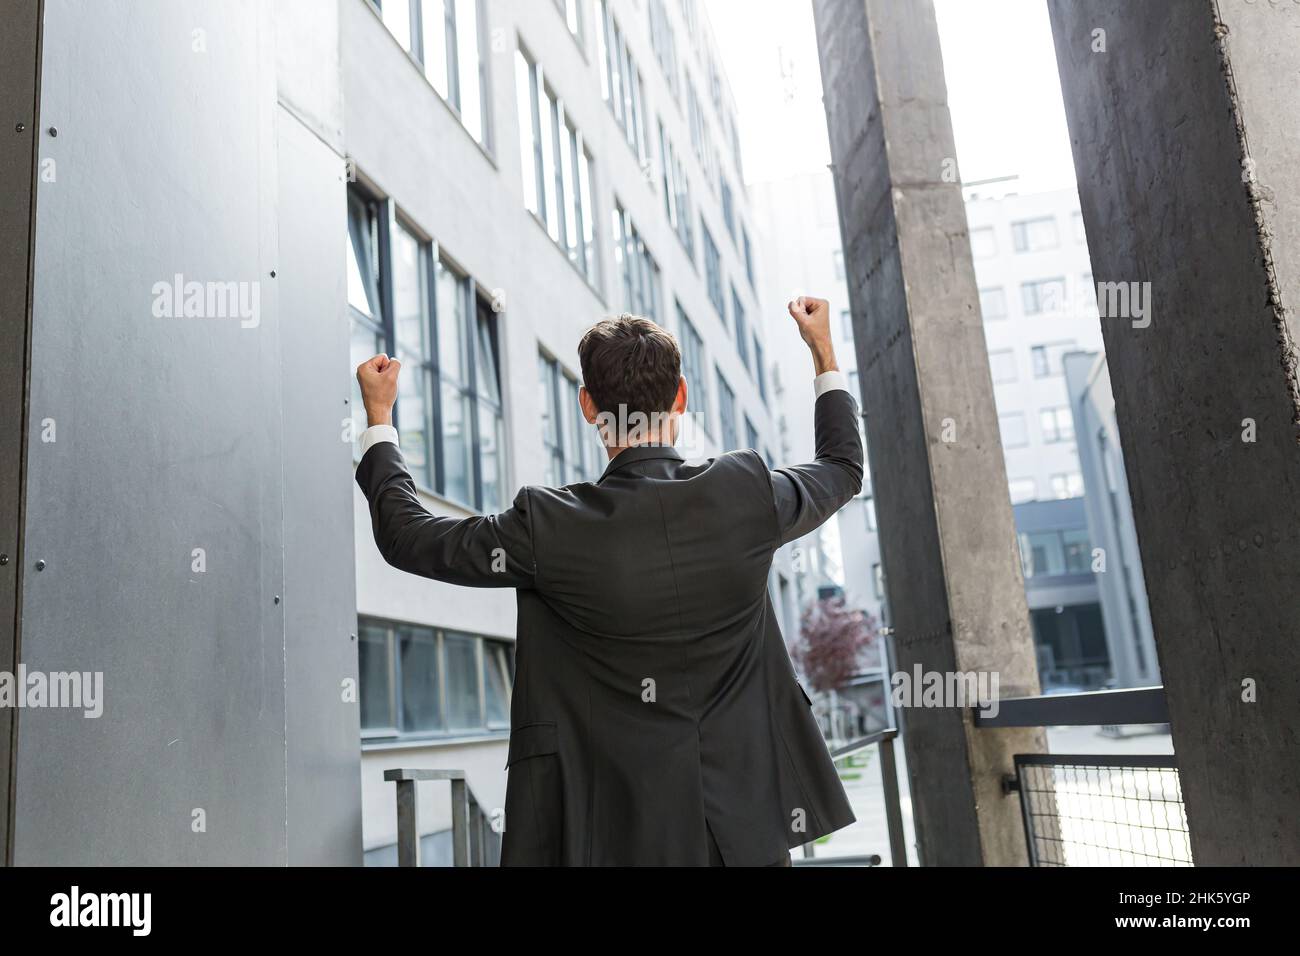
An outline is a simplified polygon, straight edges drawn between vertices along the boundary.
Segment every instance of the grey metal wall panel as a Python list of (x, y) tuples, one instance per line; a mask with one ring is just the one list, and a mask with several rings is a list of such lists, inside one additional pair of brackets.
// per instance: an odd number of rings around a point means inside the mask
[[(58, 180), (40, 188), (36, 245), (26, 562), (47, 561), (43, 572), (28, 571), (23, 594), (24, 662), (29, 669), (103, 671), (105, 708), (97, 720), (68, 709), (23, 710), (19, 718), (14, 861), (18, 863), (283, 863), (287, 858), (284, 603), (284, 539), (280, 325), (273, 269), (277, 268), (274, 55), (269, 5), (258, 2), (85, 3), (51, 0), (46, 7), (42, 123), (60, 128), (48, 151), (58, 163)], [(261, 308), (255, 318), (159, 318), (156, 286), (180, 274), (189, 282), (240, 282)], [(194, 549), (204, 549), (206, 570), (193, 570)], [(194, 832), (195, 812), (205, 814), (206, 832)], [(55, 441), (37, 438), (53, 422)]]
[[(346, 200), (343, 158), (317, 138), (290, 112), (282, 108), (277, 118), (280, 252), (277, 271), (283, 362), (283, 401), (284, 433), (284, 518), (285, 582), (286, 739), (288, 747), (288, 856), (291, 864), (360, 865), (362, 851), (359, 711), (355, 691), (357, 667), (355, 577), (351, 466), (352, 446), (344, 427), (350, 419), (349, 319), (345, 312)], [(351, 682), (351, 696), (344, 695), (344, 681)]]
[[(30, 262), (36, 145), (39, 141), (37, 86), (39, 74), (39, 4), (27, 0), (0, 0), (0, 84), (10, 105), (9, 128), (0, 130), (0, 233), (8, 238), (0, 247), (0, 671), (14, 671), (18, 644), (17, 600), (21, 569), (19, 561), (22, 490), (22, 456), (24, 444)], [(12, 777), (13, 708), (0, 708), (0, 863), (8, 860)]]

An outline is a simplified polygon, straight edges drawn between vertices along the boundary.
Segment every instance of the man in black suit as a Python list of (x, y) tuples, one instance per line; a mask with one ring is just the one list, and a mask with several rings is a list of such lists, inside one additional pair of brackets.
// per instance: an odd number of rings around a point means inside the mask
[(629, 315), (602, 321), (587, 332), (578, 348), (584, 381), (579, 397), (586, 421), (601, 428), (610, 460), (601, 479), (557, 488), (525, 487), (503, 514), (456, 519), (429, 514), (405, 466), (391, 422), (400, 363), (380, 354), (357, 369), (369, 422), (356, 479), (368, 499), (376, 543), (387, 563), (410, 573), (467, 586), (516, 588), (518, 620), (502, 865), (789, 865), (789, 850), (848, 825), (855, 818), (793, 669), (768, 595), (767, 582), (774, 551), (820, 526), (860, 490), (864, 468), (855, 407), (834, 359), (827, 301), (802, 297), (788, 305), (816, 368), (815, 462), (771, 471), (754, 449), (689, 463), (672, 447), (688, 400), (676, 340), (651, 321)]

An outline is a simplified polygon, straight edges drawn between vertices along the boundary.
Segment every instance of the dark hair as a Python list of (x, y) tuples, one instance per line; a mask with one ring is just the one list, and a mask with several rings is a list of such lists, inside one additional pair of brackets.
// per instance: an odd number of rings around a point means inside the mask
[(624, 313), (616, 317), (603, 319), (588, 330), (579, 343), (578, 350), (584, 384), (599, 409), (616, 415), (624, 405), (627, 413), (641, 412), (647, 414), (671, 411), (680, 378), (681, 357), (678, 343), (671, 334), (649, 319)]

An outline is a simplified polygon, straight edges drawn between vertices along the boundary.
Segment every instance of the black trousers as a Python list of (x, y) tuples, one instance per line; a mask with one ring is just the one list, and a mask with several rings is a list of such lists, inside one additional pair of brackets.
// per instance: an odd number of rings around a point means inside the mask
[[(709, 847), (709, 867), (722, 867), (726, 865), (711, 831), (706, 824), (706, 828)], [(792, 861), (788, 851), (780, 860), (766, 865), (774, 867), (792, 867)]]

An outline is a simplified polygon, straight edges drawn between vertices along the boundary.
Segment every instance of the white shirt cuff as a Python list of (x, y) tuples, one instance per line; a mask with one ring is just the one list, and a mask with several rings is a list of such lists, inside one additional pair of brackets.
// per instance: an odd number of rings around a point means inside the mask
[(392, 425), (379, 424), (367, 428), (360, 437), (360, 450), (362, 459), (374, 444), (382, 442), (391, 442), (398, 445), (398, 432)]
[(827, 392), (835, 390), (843, 390), (848, 391), (848, 383), (845, 374), (838, 370), (831, 370), (816, 376), (813, 381), (815, 398), (819, 398)]

